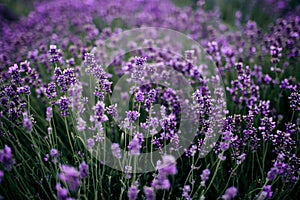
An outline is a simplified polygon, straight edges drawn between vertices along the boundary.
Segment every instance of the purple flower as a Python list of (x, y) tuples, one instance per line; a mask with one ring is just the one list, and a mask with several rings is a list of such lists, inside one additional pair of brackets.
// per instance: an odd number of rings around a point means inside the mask
[(15, 159), (14, 161), (13, 156), (11, 152), (11, 148), (9, 146), (5, 145), (4, 149), (0, 150), (0, 162), (3, 164), (6, 169), (10, 171), (13, 164), (15, 164)]
[(203, 169), (201, 176), (200, 174), (201, 180), (201, 185), (204, 186), (205, 186), (205, 182), (209, 179), (210, 171), (209, 169), (205, 169), (204, 171)]
[(276, 127), (276, 123), (274, 122), (272, 117), (268, 118), (269, 117), (265, 117), (261, 119), (261, 124), (258, 128), (259, 132), (260, 130), (262, 135), (263, 135), (263, 139), (266, 140), (266, 139), (270, 139), (270, 134), (275, 127)]
[(263, 189), (258, 198), (258, 200), (263, 200), (272, 198), (273, 194), (273, 193), (271, 189), (271, 185), (267, 185), (263, 187)]
[(170, 181), (168, 180), (168, 176), (170, 175), (174, 175), (177, 173), (176, 162), (175, 158), (171, 155), (165, 155), (162, 157), (162, 161), (158, 161), (157, 164), (156, 168), (158, 169), (158, 173), (157, 177), (153, 180), (152, 185), (155, 189), (169, 189), (170, 187)]
[(288, 97), (288, 98), (290, 102), (290, 107), (295, 111), (300, 111), (300, 93), (294, 92)]
[(95, 58), (94, 54), (90, 53), (85, 53), (84, 58), (84, 64), (85, 66), (89, 66), (95, 64), (96, 60), (95, 62)]
[(135, 63), (137, 66), (141, 66), (145, 64), (144, 63), (147, 61), (147, 58), (145, 57), (135, 57)]
[(46, 89), (45, 88), (45, 93), (48, 98), (51, 99), (55, 98), (57, 94), (56, 91), (56, 87), (55, 83), (49, 83)]
[(272, 169), (267, 173), (267, 179), (271, 181), (272, 181), (276, 178), (279, 173), (279, 172), (278, 168), (274, 167), (270, 168)]
[(46, 154), (44, 158), (42, 159), (46, 162), (48, 162), (49, 158), (49, 154)]
[(229, 149), (229, 143), (225, 142), (221, 142), (220, 145), (220, 149), (221, 151), (225, 151)]
[[(58, 68), (56, 68), (55, 71), (55, 79), (57, 84), (60, 88), (61, 92), (63, 93), (67, 92), (68, 88), (69, 87), (76, 83), (76, 76), (74, 70), (75, 69), (70, 68), (64, 69), (63, 72)], [(73, 94), (72, 91), (71, 94)]]
[(185, 199), (189, 200), (193, 200), (192, 199), (189, 194), (191, 190), (190, 185), (185, 185), (183, 189), (183, 191), (182, 196), (186, 198)]
[(146, 200), (154, 200), (155, 199), (155, 195), (154, 188), (145, 186), (144, 188), (144, 192), (145, 194)]
[(130, 179), (131, 178), (132, 170), (132, 166), (126, 165), (124, 171), (125, 174), (127, 179)]
[(193, 61), (195, 53), (195, 51), (193, 50), (186, 50), (185, 53), (185, 59), (189, 61)]
[[(73, 68), (68, 68), (63, 71), (64, 81), (67, 86), (71, 86), (71, 85), (75, 84), (76, 80), (76, 76)], [(76, 89), (75, 89), (77, 92), (81, 90), (80, 85), (77, 84)]]
[(94, 119), (95, 119), (100, 122), (105, 122), (107, 120), (107, 116), (104, 114), (105, 110), (105, 105), (102, 101), (98, 101), (96, 105), (94, 107)]
[(143, 102), (144, 100), (144, 93), (140, 91), (138, 91), (137, 93), (136, 91), (135, 97), (135, 101), (138, 102)]
[(58, 47), (55, 45), (50, 45), (50, 49), (48, 53), (49, 53), (50, 57), (50, 62), (55, 63), (59, 61), (60, 61), (62, 54), (61, 55), (61, 50), (56, 48)]
[(59, 103), (62, 116), (65, 117), (69, 115), (69, 110), (70, 102), (68, 98), (63, 96), (63, 97), (60, 98)]
[(105, 139), (104, 138), (103, 132), (99, 132), (101, 133), (98, 133), (95, 135), (94, 136), (96, 142), (101, 142)]
[(66, 60), (66, 63), (70, 66), (74, 66), (75, 65), (75, 61), (74, 58), (73, 58)]
[(50, 48), (49, 53), (56, 53), (57, 49), (57, 46), (55, 45), (50, 45)]
[(177, 173), (176, 162), (175, 158), (171, 155), (164, 155), (162, 158), (162, 163), (159, 163), (158, 166), (159, 173), (162, 173), (168, 175), (175, 175)]
[(30, 68), (30, 61), (29, 63), (26, 59), (25, 61), (20, 63), (20, 72), (28, 72), (28, 71)]
[(52, 118), (53, 116), (52, 110), (52, 107), (47, 107), (46, 112), (46, 119), (49, 123)]
[(156, 189), (159, 190), (157, 189), (162, 189), (166, 190), (170, 189), (170, 182), (166, 176), (162, 174), (158, 174), (158, 175), (152, 182), (151, 186)]
[(30, 93), (30, 87), (28, 86), (22, 86), (18, 88), (17, 89), (18, 94), (22, 95), (23, 94), (29, 95)]
[(282, 48), (276, 47), (272, 45), (270, 48), (270, 53), (272, 57), (272, 61), (273, 63), (277, 63), (279, 62), (279, 58), (283, 55), (281, 54)]
[(117, 105), (110, 105), (110, 106), (106, 108), (107, 114), (114, 118), (115, 120), (118, 116)]
[(0, 184), (2, 182), (4, 174), (3, 171), (0, 170)]
[(142, 146), (142, 142), (140, 141), (138, 137), (135, 136), (129, 143), (128, 147), (129, 151), (129, 155), (134, 155), (136, 156), (140, 155), (140, 150)]
[(81, 84), (73, 84), (70, 88), (69, 90), (71, 106), (72, 106), (72, 111), (74, 111), (81, 112), (83, 108), (83, 105), (81, 101), (82, 96), (81, 92), (82, 94), (82, 88)]
[(61, 173), (59, 175), (59, 179), (67, 184), (70, 190), (72, 191), (76, 191), (80, 185), (80, 174), (74, 167), (65, 165), (61, 165), (60, 167)]
[(68, 190), (66, 188), (62, 188), (60, 184), (58, 184), (60, 183), (56, 184), (57, 195), (57, 199), (60, 200), (67, 200), (68, 196)]
[(147, 96), (147, 100), (152, 103), (154, 103), (156, 98), (157, 92), (155, 89), (152, 89), (148, 92)]
[(134, 68), (133, 69), (131, 76), (133, 79), (138, 80), (142, 80), (144, 76), (145, 72), (145, 67), (144, 65), (146, 61), (146, 58), (139, 57), (135, 57), (135, 65), (134, 65), (131, 67), (130, 68), (131, 63), (129, 64), (128, 69)]
[(88, 149), (92, 149), (92, 148), (95, 144), (95, 142), (93, 138), (89, 138), (87, 141), (87, 143)]
[(23, 126), (26, 130), (29, 134), (32, 130), (32, 123), (29, 117), (28, 116), (27, 112), (24, 112), (23, 115)]
[(111, 148), (113, 156), (119, 159), (121, 159), (121, 157), (122, 159), (121, 150), (118, 143), (113, 143), (111, 146)]
[(77, 126), (76, 127), (79, 132), (84, 131), (86, 128), (86, 122), (80, 117), (78, 117), (77, 120)]
[(54, 149), (51, 149), (50, 151), (50, 155), (52, 158), (52, 162), (55, 163), (57, 162), (58, 156), (58, 150)]
[(57, 80), (60, 75), (62, 75), (62, 72), (60, 68), (56, 67), (54, 70), (55, 79)]
[(225, 193), (222, 197), (222, 199), (226, 200), (230, 200), (234, 198), (237, 194), (237, 189), (236, 188), (232, 186), (233, 187), (228, 188), (225, 192)]
[(244, 154), (243, 152), (241, 155), (237, 157), (237, 164), (239, 165), (245, 160), (246, 156), (245, 152)]
[(129, 200), (133, 200), (137, 199), (137, 195), (139, 191), (137, 187), (138, 186), (133, 186), (133, 185), (129, 188), (128, 193), (127, 195)]
[(51, 149), (50, 154), (51, 157), (56, 157), (57, 159), (58, 155), (58, 151), (55, 149)]
[(82, 179), (87, 177), (88, 175), (88, 166), (84, 161), (79, 165), (80, 177), (81, 179), (82, 177)]
[(127, 117), (129, 121), (130, 123), (131, 121), (131, 123), (136, 121), (140, 115), (137, 111), (128, 111), (127, 113)]

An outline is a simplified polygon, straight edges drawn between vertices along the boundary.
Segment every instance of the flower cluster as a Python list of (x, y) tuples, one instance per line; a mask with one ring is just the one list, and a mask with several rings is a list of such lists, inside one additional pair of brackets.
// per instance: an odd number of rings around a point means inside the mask
[(11, 170), (12, 167), (15, 163), (15, 161), (11, 152), (11, 148), (9, 146), (5, 145), (3, 150), (2, 148), (0, 151), (0, 161), (7, 170)]
[(171, 187), (170, 182), (168, 178), (169, 175), (174, 175), (177, 173), (176, 162), (176, 161), (173, 156), (168, 155), (164, 155), (162, 159), (162, 161), (158, 161), (157, 166), (158, 174), (156, 178), (153, 181), (151, 185), (153, 188), (158, 189), (164, 189), (166, 190), (170, 188)]
[[(60, 168), (59, 179), (67, 185), (69, 190), (72, 192), (76, 192), (80, 186), (81, 184), (81, 179), (83, 179), (87, 177), (88, 175), (88, 165), (84, 162), (82, 162), (79, 166), (79, 171), (75, 168), (71, 166), (65, 165), (61, 165)], [(67, 189), (61, 188), (59, 183), (57, 183), (56, 187), (59, 199), (61, 195), (61, 199), (63, 199), (67, 197), (68, 191)]]
[[(49, 199), (55, 196), (60, 200), (75, 199), (124, 199), (163, 199), (181, 196), (186, 199), (281, 199), (299, 196), (299, 186), (300, 81), (299, 71), (300, 45), (300, 7), (292, 0), (255, 0), (244, 3), (242, 10), (227, 9), (230, 3), (200, 0), (190, 1), (190, 5), (178, 7), (173, 1), (115, 0), (88, 1), (80, 0), (37, 1), (30, 13), (16, 21), (9, 21), (6, 15), (0, 14), (0, 119), (0, 182), (2, 186), (0, 192), (6, 199), (20, 199), (24, 198)], [(122, 39), (123, 34), (128, 34), (127, 29), (154, 27), (168, 28), (186, 35), (192, 40), (200, 44), (202, 49), (163, 34), (155, 29), (141, 37)], [(123, 91), (117, 84), (124, 77), (129, 91)], [(152, 166), (155, 172), (139, 173), (143, 165)], [(264, 25), (264, 20), (257, 20), (257, 15), (271, 22)], [(145, 155), (149, 155), (147, 163), (140, 163)], [(189, 119), (186, 127), (181, 129), (185, 119)], [(227, 11), (231, 13), (234, 19), (231, 23)], [(114, 166), (123, 172), (112, 169), (106, 165)], [(217, 67), (216, 74), (212, 73), (213, 65)], [(174, 78), (173, 74), (178, 74), (184, 78)], [(184, 86), (184, 82), (188, 83), (192, 90)], [(120, 98), (116, 104), (115, 93)], [(120, 112), (125, 106), (128, 112)]]

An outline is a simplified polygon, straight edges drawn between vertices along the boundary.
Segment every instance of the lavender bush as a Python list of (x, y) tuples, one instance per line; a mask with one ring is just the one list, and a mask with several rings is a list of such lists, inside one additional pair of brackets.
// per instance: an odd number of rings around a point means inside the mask
[[(294, 1), (280, 0), (251, 1), (244, 9), (237, 10), (220, 2), (193, 1), (187, 6), (179, 7), (170, 1), (119, 0), (111, 1), (58, 0), (35, 3), (33, 11), (15, 21), (10, 21), (4, 16), (0, 15), (0, 83), (0, 195), (5, 199), (161, 199), (295, 199), (299, 196), (300, 150), (300, 68), (299, 64), (300, 46), (300, 9)], [(268, 17), (267, 23), (252, 17), (256, 12)], [(228, 8), (233, 17), (231, 21), (226, 19)], [(270, 5), (276, 5), (271, 13)], [(260, 10), (255, 9), (260, 2)]]

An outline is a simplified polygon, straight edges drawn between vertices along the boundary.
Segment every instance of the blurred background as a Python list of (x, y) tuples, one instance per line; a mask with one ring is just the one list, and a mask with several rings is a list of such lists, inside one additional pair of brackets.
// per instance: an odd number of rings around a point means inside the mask
[[(278, 18), (287, 15), (291, 12), (295, 12), (295, 10), (300, 10), (299, 6), (300, 4), (300, 0), (206, 0), (204, 7), (207, 10), (217, 9), (220, 11), (221, 19), (230, 26), (234, 28), (235, 26), (235, 21), (236, 17), (241, 17), (241, 21), (245, 23), (249, 20), (255, 21), (260, 28), (266, 29), (270, 23), (274, 22)], [(34, 8), (34, 4), (42, 1), (36, 0), (0, 0), (0, 14), (6, 19), (10, 21), (14, 21), (18, 19), (23, 16), (27, 16)], [(174, 4), (180, 7), (183, 7), (193, 5), (196, 9), (197, 0), (172, 0)]]

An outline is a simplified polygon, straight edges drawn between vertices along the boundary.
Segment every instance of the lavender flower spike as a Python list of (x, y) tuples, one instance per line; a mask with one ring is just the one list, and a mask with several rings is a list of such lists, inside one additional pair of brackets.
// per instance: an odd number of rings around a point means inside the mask
[(111, 148), (113, 156), (114, 156), (119, 159), (123, 158), (122, 157), (121, 152), (121, 150), (118, 143), (113, 143), (111, 146)]
[(233, 186), (229, 188), (225, 191), (225, 193), (222, 197), (223, 200), (230, 200), (234, 198), (237, 194), (237, 189)]
[(13, 156), (11, 152), (11, 148), (9, 146), (5, 145), (4, 149), (0, 150), (0, 161), (4, 166), (7, 170), (11, 170), (12, 165), (15, 163), (15, 159), (14, 161)]
[(138, 186), (131, 186), (128, 191), (128, 199), (131, 200), (136, 200), (137, 199), (137, 195), (139, 191), (137, 187)]
[(155, 195), (154, 188), (145, 186), (144, 189), (145, 196), (147, 200), (154, 200), (155, 199)]
[(80, 177), (81, 179), (82, 177), (82, 179), (87, 177), (88, 175), (88, 166), (84, 161), (79, 165)]
[(76, 191), (80, 185), (80, 174), (74, 167), (65, 165), (61, 165), (60, 167), (61, 173), (59, 175), (59, 179), (67, 184), (70, 190), (72, 191)]
[(29, 134), (32, 130), (32, 123), (26, 111), (25, 113), (24, 111), (23, 116), (23, 126), (26, 130)]
[(205, 169), (204, 171), (203, 169), (202, 175), (201, 173), (201, 177), (200, 175), (202, 181), (201, 182), (201, 186), (205, 186), (205, 182), (209, 179), (210, 171), (209, 169)]

